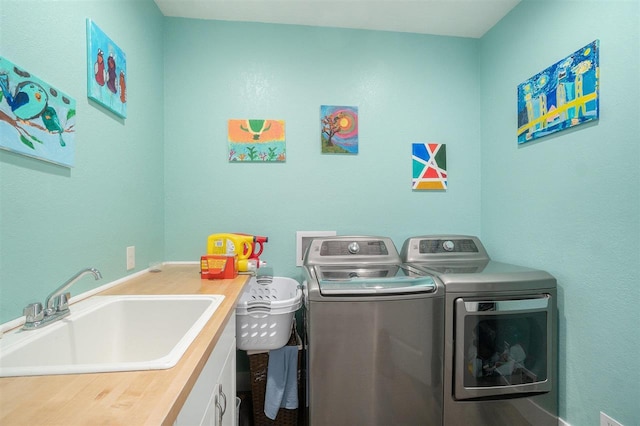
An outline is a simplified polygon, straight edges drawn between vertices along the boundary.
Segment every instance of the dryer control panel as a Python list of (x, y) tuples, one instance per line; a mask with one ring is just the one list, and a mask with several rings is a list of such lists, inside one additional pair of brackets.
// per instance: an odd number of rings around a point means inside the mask
[(412, 237), (406, 240), (402, 248), (401, 257), (404, 262), (431, 262), (454, 261), (486, 261), (490, 260), (489, 256), (478, 238), (474, 236), (456, 235), (434, 235), (432, 236), (424, 236)]
[(477, 246), (472, 239), (424, 239), (419, 241), (419, 253), (436, 253), (455, 252), (476, 253), (479, 251)]

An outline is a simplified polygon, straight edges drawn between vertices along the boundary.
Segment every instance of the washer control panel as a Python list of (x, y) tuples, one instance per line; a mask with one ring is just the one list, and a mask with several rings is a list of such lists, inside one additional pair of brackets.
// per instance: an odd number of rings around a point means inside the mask
[(323, 241), (320, 250), (320, 256), (333, 256), (356, 255), (369, 256), (367, 255), (377, 256), (390, 254), (384, 241), (378, 240), (359, 241), (337, 240), (332, 241)]
[(321, 265), (347, 265), (392, 264), (398, 264), (402, 263), (398, 252), (392, 240), (387, 237), (357, 236), (336, 236), (334, 237), (326, 237), (312, 240), (305, 254), (303, 262), (304, 266)]

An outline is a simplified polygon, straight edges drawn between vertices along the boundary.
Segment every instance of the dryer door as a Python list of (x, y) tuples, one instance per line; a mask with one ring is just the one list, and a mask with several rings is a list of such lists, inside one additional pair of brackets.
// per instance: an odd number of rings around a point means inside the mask
[(472, 399), (528, 393), (543, 393), (551, 390), (552, 346), (552, 306), (550, 293), (535, 296), (514, 298), (482, 297), (472, 297), (458, 298), (455, 302), (455, 315), (456, 319), (454, 367), (455, 377), (454, 392), (455, 400)]

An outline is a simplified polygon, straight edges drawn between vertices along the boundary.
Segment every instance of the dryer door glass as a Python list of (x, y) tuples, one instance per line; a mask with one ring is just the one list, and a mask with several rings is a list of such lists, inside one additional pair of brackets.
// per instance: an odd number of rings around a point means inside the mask
[(456, 399), (462, 399), (525, 392), (543, 392), (549, 390), (550, 361), (548, 321), (549, 295), (543, 297), (513, 300), (456, 299), (456, 346), (455, 359), (456, 381)]

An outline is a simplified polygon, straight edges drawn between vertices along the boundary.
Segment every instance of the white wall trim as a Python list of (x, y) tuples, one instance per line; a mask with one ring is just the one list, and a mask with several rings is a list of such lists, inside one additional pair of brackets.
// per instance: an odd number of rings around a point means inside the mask
[(558, 426), (571, 426), (571, 425), (559, 417), (558, 418)]

